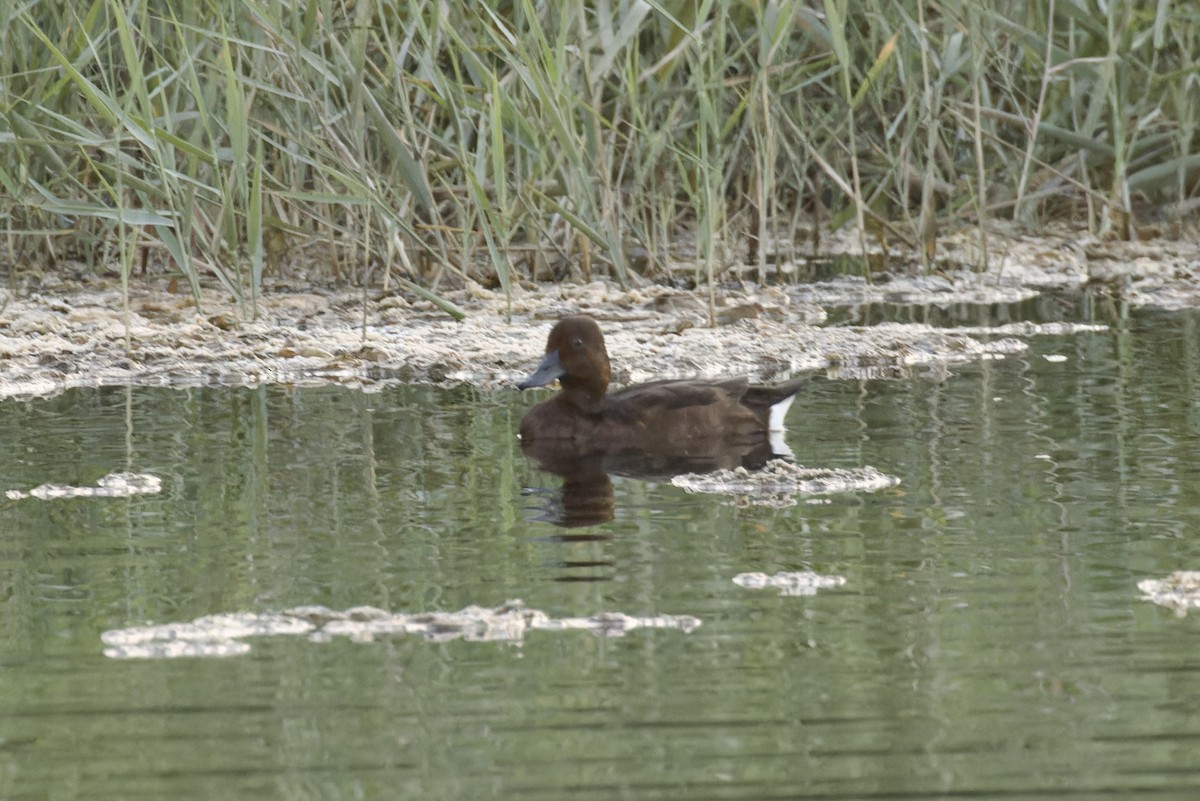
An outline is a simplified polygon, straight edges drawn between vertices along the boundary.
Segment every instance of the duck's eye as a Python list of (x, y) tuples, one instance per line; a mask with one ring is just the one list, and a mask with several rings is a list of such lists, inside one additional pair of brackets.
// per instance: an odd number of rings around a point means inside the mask
[(582, 348), (583, 344), (582, 338), (577, 336), (571, 339), (571, 344), (573, 348)]

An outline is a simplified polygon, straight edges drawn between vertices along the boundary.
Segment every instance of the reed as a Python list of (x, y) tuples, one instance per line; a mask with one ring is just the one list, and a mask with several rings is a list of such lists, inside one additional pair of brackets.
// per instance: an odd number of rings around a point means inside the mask
[(417, 4), (392, 0), (91, 1), (83, 4), (45, 1), (3, 5), (0, 33), (0, 258), (11, 275), (26, 265), (81, 258), (97, 269), (116, 263), (126, 278), (141, 265), (162, 265), (197, 293), (203, 281), (218, 281), (252, 314), (266, 277), (302, 270), (311, 280), (403, 287), (458, 313), (439, 293), (468, 279), (510, 293), (514, 284), (542, 280), (686, 281), (711, 287), (740, 267), (765, 280), (775, 261), (797, 258), (823, 233), (853, 224), (864, 250), (875, 240), (899, 240), (933, 259), (940, 230), (1007, 217), (1033, 230), (1048, 220), (1069, 220), (1102, 235), (1133, 236), (1135, 203), (1163, 210), (1186, 208), (1197, 195), (1200, 13), (1193, 4), (1112, 0), (1103, 11), (1068, 0), (957, 0), (917, 9), (891, 0), (723, 3), (710, 0), (451, 0)]

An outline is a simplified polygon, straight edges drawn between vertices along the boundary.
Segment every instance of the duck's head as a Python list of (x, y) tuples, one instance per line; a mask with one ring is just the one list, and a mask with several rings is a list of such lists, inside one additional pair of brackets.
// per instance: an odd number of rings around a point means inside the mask
[(610, 380), (611, 370), (603, 335), (597, 323), (589, 316), (577, 315), (564, 318), (553, 327), (548, 338), (543, 359), (533, 373), (517, 385), (521, 389), (545, 386), (558, 379), (567, 400), (584, 411), (595, 411), (604, 397)]

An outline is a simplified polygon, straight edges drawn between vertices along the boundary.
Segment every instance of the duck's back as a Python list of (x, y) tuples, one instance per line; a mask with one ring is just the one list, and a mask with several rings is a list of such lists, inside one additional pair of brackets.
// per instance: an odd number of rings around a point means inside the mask
[(610, 394), (607, 399), (605, 417), (610, 425), (632, 426), (638, 437), (657, 443), (707, 438), (716, 439), (737, 439), (756, 436), (766, 428), (752, 409), (739, 403), (749, 386), (745, 377), (715, 381), (685, 380), (663, 380), (633, 386)]

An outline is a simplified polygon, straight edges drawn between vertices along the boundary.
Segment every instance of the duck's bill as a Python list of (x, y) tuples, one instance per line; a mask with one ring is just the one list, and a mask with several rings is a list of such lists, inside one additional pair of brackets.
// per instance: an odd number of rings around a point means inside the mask
[(564, 372), (559, 358), (559, 354), (556, 350), (547, 353), (535, 371), (518, 384), (518, 389), (546, 386), (562, 376)]

